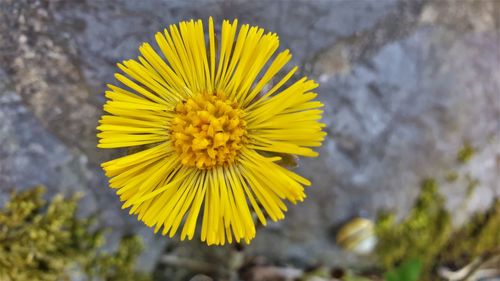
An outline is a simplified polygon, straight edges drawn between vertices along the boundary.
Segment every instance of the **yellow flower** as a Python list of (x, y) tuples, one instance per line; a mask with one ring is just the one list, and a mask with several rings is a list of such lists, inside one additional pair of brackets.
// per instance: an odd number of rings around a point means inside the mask
[(155, 35), (160, 53), (147, 43), (141, 44), (139, 60), (127, 60), (118, 65), (125, 75), (117, 73), (114, 77), (126, 87), (110, 85), (104, 110), (109, 114), (100, 118), (99, 148), (115, 148), (147, 145), (145, 150), (101, 164), (124, 206), (147, 225), (171, 237), (182, 227), (181, 239), (193, 239), (198, 219), (202, 216), (201, 239), (210, 245), (243, 240), (249, 243), (256, 233), (252, 210), (262, 224), (266, 225), (266, 214), (274, 221), (282, 219), (286, 210), (285, 199), (294, 203), (305, 199), (304, 186), (311, 185), (308, 180), (278, 165), (280, 153), (314, 157), (319, 155), (310, 148), (320, 146), (325, 136), (320, 122), (322, 103), (314, 100), (317, 94), (310, 92), (319, 85), (305, 77), (287, 86), (283, 86), (298, 69), (293, 68), (270, 88), (266, 87), (292, 57), (288, 49), (271, 58), (279, 46), (278, 35), (266, 32), (261, 28), (242, 25), (237, 33), (237, 20), (223, 22), (220, 43), (216, 40), (212, 18), (209, 19), (207, 41), (201, 20), (178, 23)]

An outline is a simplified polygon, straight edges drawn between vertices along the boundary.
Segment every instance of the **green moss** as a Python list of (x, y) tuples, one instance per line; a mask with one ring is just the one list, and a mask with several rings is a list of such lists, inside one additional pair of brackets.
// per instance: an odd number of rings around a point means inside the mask
[(471, 146), (470, 143), (466, 142), (463, 146), (457, 153), (457, 154), (456, 158), (458, 163), (463, 164), (467, 163), (473, 157), (476, 152), (476, 149)]
[(133, 269), (136, 257), (140, 252), (140, 242), (135, 238), (123, 238), (118, 249), (115, 253), (103, 253), (100, 249), (104, 242), (102, 228), (93, 231), (89, 229), (96, 229), (94, 218), (78, 218), (76, 214), (78, 196), (66, 199), (59, 195), (54, 197), (50, 202), (43, 201), (44, 187), (37, 187), (27, 191), (13, 194), (11, 199), (0, 212), (0, 280), (22, 281), (27, 280), (70, 280), (72, 276), (78, 272), (89, 280), (147, 280), (146, 276), (136, 273)]
[(134, 270), (135, 261), (138, 255), (142, 250), (142, 242), (140, 238), (136, 236), (132, 236), (128, 237), (123, 237), (117, 251), (112, 254), (99, 254), (97, 258), (91, 262), (86, 264), (85, 272), (91, 276), (96, 276), (103, 277), (108, 281), (145, 281), (150, 280), (149, 276), (143, 273), (138, 272)]
[(450, 239), (440, 257), (440, 263), (454, 266), (458, 268), (463, 266), (471, 261), (476, 257), (488, 254), (493, 251), (500, 251), (500, 200), (496, 200), (492, 206), (487, 212), (474, 215), (469, 222), (456, 231), (452, 239)]
[(450, 171), (446, 174), (445, 179), (448, 182), (454, 182), (458, 179), (458, 175), (457, 172), (453, 171)]
[(396, 222), (393, 214), (381, 214), (376, 224), (376, 230), (379, 241), (377, 246), (376, 253), (385, 271), (393, 268), (404, 261), (416, 258), (422, 261), (422, 271), (421, 280), (439, 280), (434, 270), (437, 266), (444, 265), (459, 268), (469, 263), (477, 257), (500, 250), (500, 203), (498, 199), (487, 212), (474, 215), (468, 223), (453, 231), (450, 219), (450, 214), (444, 209), (444, 201), (437, 191), (438, 186), (434, 180), (428, 179), (423, 182), (421, 192), (408, 216), (400, 223)]
[(394, 267), (398, 264), (405, 260), (416, 258), (422, 261), (422, 275), (428, 275), (434, 263), (434, 261), (446, 244), (451, 234), (451, 228), (450, 217), (444, 207), (444, 201), (441, 195), (437, 191), (437, 185), (434, 179), (427, 179), (422, 184), (422, 190), (413, 208), (405, 220), (397, 224), (392, 214), (384, 214), (380, 216), (376, 226), (376, 231), (379, 241), (376, 252), (384, 268), (389, 269)]
[(466, 198), (470, 198), (478, 186), (479, 186), (480, 182), (478, 179), (472, 176), (468, 173), (465, 175), (465, 179), (467, 183), (466, 190)]

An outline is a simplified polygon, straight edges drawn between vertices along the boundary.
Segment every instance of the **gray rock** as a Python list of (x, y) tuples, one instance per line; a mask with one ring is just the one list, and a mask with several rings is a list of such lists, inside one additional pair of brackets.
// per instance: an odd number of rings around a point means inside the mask
[(148, 250), (143, 253), (141, 268), (151, 270), (157, 257), (161, 251), (162, 240), (154, 238), (152, 233), (134, 218), (126, 216), (121, 209), (121, 204), (112, 190), (107, 188), (107, 182), (99, 166), (89, 163), (86, 155), (76, 150), (69, 148), (57, 138), (45, 129), (42, 125), (24, 104), (20, 96), (10, 88), (4, 72), (0, 70), (0, 144), (0, 206), (4, 205), (13, 189), (22, 190), (39, 185), (47, 186), (47, 198), (59, 193), (69, 196), (78, 192), (83, 194), (79, 207), (79, 213), (84, 216), (98, 213), (100, 225), (113, 230), (107, 238), (107, 249), (114, 249), (122, 235), (134, 233), (140, 234), (143, 239)]
[[(319, 97), (325, 104), (325, 119), (329, 136), (316, 159), (303, 159), (298, 171), (313, 181), (306, 202), (291, 207), (285, 220), (258, 230), (257, 238), (244, 251), (288, 263), (308, 265), (320, 262), (337, 265), (350, 264), (362, 265), (371, 262), (340, 250), (334, 243), (334, 231), (341, 222), (358, 215), (374, 218), (380, 209), (394, 210), (401, 218), (406, 214), (419, 190), (420, 181), (426, 177), (435, 177), (442, 182), (441, 189), (458, 225), (472, 212), (486, 208), (494, 196), (499, 196), (500, 114), (500, 3), (494, 0), (474, 1), (326, 1), (160, 1), (53, 1), (1, 0), (0, 8), (0, 186), (22, 188), (41, 183), (51, 187), (50, 193), (82, 191), (87, 194), (84, 205), (88, 212), (98, 210), (104, 224), (112, 227), (118, 233), (140, 233), (146, 240), (146, 254), (141, 261), (141, 267), (151, 271), (166, 242), (170, 253), (202, 260), (215, 260), (222, 265), (230, 248), (208, 248), (197, 242), (183, 242), (157, 236), (122, 210), (117, 197), (107, 187), (98, 163), (124, 153), (96, 149), (95, 128), (99, 117), (106, 83), (114, 83), (115, 62), (137, 56), (139, 43), (154, 40), (154, 33), (182, 19), (213, 17), (217, 20), (238, 18), (242, 22), (259, 25), (279, 34), (282, 48), (290, 48), (294, 56), (293, 63), (301, 66), (302, 73), (320, 82)], [(441, 180), (450, 169), (480, 181), (469, 201), (465, 204), (467, 176), (449, 184)], [(456, 164), (456, 152), (467, 142), (478, 149), (476, 156), (466, 165)], [(185, 275), (175, 272), (170, 275), (182, 279)]]
[[(372, 33), (387, 34), (385, 45), (365, 46), (363, 37), (347, 38), (338, 41), (347, 50), (353, 52), (361, 45), (364, 52), (375, 53), (368, 59), (358, 56), (344, 56), (349, 69), (341, 68), (324, 68), (332, 58), (332, 53), (326, 50), (313, 61), (321, 83), (319, 93), (326, 106), (326, 121), (330, 135), (321, 150), (321, 158), (304, 161), (299, 170), (313, 179), (314, 186), (308, 190), (310, 197), (302, 204), (292, 207), (286, 220), (275, 231), (262, 231), (251, 247), (255, 252), (269, 254), (278, 259), (284, 256), (305, 260), (311, 263), (322, 261), (335, 264), (350, 264), (355, 257), (348, 255), (344, 257), (335, 244), (330, 231), (346, 220), (359, 215), (374, 218), (380, 209), (395, 211), (401, 218), (406, 214), (419, 190), (420, 182), (427, 177), (436, 177), (442, 185), (440, 191), (447, 199), (447, 204), (456, 224), (461, 224), (472, 212), (486, 209), (495, 197), (500, 196), (499, 154), (500, 148), (500, 75), (498, 26), (491, 19), (495, 15), (490, 2), (480, 7), (481, 17), (476, 13), (465, 19), (449, 11), (444, 19), (438, 15), (432, 24), (421, 14), (415, 16), (420, 19), (409, 33), (398, 39), (380, 29), (392, 27), (376, 26)], [(475, 159), (464, 167), (456, 163), (456, 154), (466, 142), (479, 149)], [(458, 3), (450, 2), (426, 6), (422, 11), (429, 13), (429, 9), (439, 9), (437, 13), (450, 10), (469, 10)], [(467, 176), (480, 180), (472, 198), (466, 199)], [(445, 174), (451, 170), (459, 171), (463, 178), (454, 183), (444, 182)], [(335, 43), (330, 49), (334, 50), (339, 47)], [(375, 36), (366, 31), (364, 36)], [(452, 24), (459, 21), (463, 26)]]

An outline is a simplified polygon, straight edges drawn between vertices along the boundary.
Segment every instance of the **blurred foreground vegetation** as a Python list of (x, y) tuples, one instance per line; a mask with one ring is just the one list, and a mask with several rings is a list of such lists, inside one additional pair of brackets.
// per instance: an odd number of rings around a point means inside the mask
[(54, 197), (49, 203), (42, 198), (45, 191), (44, 187), (37, 187), (30, 190), (13, 194), (11, 199), (0, 211), (0, 281), (40, 281), (71, 280), (144, 281), (149, 280), (146, 276), (134, 270), (135, 261), (141, 250), (141, 241), (136, 237), (124, 237), (119, 243), (118, 249), (111, 253), (104, 252), (101, 248), (104, 243), (104, 229), (97, 228), (95, 221), (92, 217), (80, 218), (76, 215), (78, 196), (64, 198), (59, 195)]
[[(402, 222), (396, 223), (394, 214), (382, 214), (377, 223), (377, 236), (379, 240), (376, 251), (377, 258), (384, 269), (390, 269), (407, 260), (416, 259), (422, 263), (422, 270), (419, 280), (441, 280), (448, 275), (453, 276), (453, 271), (457, 272), (461, 269), (474, 264), (478, 266), (455, 276), (463, 276), (454, 280), (477, 280), (475, 279), (466, 279), (473, 275), (475, 270), (480, 270), (481, 265), (488, 266), (488, 261), (497, 264), (492, 268), (500, 268), (500, 200), (496, 200), (487, 212), (475, 214), (466, 224), (457, 229), (453, 229), (451, 219), (452, 215), (445, 209), (443, 197), (438, 193), (438, 186), (433, 178), (423, 181), (421, 192), (408, 216)], [(450, 274), (443, 274), (446, 270)]]
[[(439, 191), (438, 179), (434, 178), (427, 178), (421, 183), (421, 190), (412, 209), (403, 221), (397, 222), (393, 213), (384, 213), (380, 215), (376, 224), (376, 234), (379, 239), (375, 253), (380, 266), (386, 270), (403, 265), (408, 261), (419, 261), (419, 280), (448, 280), (452, 281), (467, 280), (482, 280), (482, 278), (500, 277), (500, 200), (496, 197), (489, 209), (483, 213), (477, 213), (470, 218), (468, 222), (456, 229), (452, 225), (453, 210), (449, 212), (445, 207), (445, 200)], [(461, 175), (453, 170), (443, 177), (445, 181), (450, 182), (456, 181), (460, 177), (466, 178), (466, 185), (467, 195), (461, 205), (465, 207), (469, 199), (479, 182), (469, 174)], [(466, 142), (456, 155), (457, 165), (463, 165), (470, 161), (477, 150)]]
[[(58, 195), (47, 202), (43, 199), (45, 188), (37, 187), (27, 191), (13, 193), (11, 199), (0, 211), (0, 281), (63, 280), (141, 281), (170, 279), (160, 278), (162, 270), (170, 270), (174, 267), (182, 267), (186, 274), (178, 280), (221, 280), (274, 281), (290, 280), (309, 281), (331, 281), (335, 280), (356, 281), (384, 280), (388, 281), (481, 280), (482, 276), (500, 275), (500, 202), (497, 198), (487, 212), (473, 215), (468, 222), (457, 229), (452, 228), (452, 213), (445, 209), (445, 203), (435, 179), (427, 179), (422, 182), (420, 194), (410, 212), (402, 221), (397, 221), (393, 213), (382, 213), (375, 223), (375, 233), (378, 243), (373, 253), (365, 258), (373, 260), (374, 267), (369, 269), (345, 268), (331, 268), (321, 265), (308, 268), (295, 268), (271, 261), (257, 262), (265, 257), (251, 256), (239, 247), (230, 248), (230, 266), (170, 256), (162, 260), (175, 261), (175, 265), (165, 266), (160, 263), (156, 270), (155, 278), (135, 270), (135, 262), (142, 249), (140, 238), (134, 236), (122, 238), (116, 250), (111, 252), (103, 250), (105, 229), (99, 228), (94, 217), (81, 218), (77, 216), (78, 195), (68, 199)], [(204, 268), (204, 272), (227, 272), (221, 275), (217, 273), (200, 276), (196, 268)], [(211, 266), (225, 269), (212, 271)]]
[[(408, 216), (402, 222), (396, 222), (394, 215), (389, 213), (382, 214), (376, 224), (376, 233), (379, 241), (373, 257), (380, 266), (367, 272), (348, 269), (334, 269), (323, 267), (308, 269), (297, 269), (283, 268), (270, 264), (251, 264), (255, 257), (246, 256), (244, 252), (239, 254), (242, 261), (235, 270), (239, 279), (251, 281), (277, 281), (292, 277), (302, 281), (340, 280), (353, 281), (385, 280), (390, 281), (443, 280), (480, 280), (472, 278), (484, 267), (500, 267), (500, 203), (498, 199), (487, 212), (475, 215), (468, 223), (456, 230), (452, 230), (451, 215), (444, 209), (444, 201), (438, 190), (438, 186), (433, 179), (423, 181), (421, 192)], [(104, 243), (104, 230), (96, 227), (94, 217), (79, 218), (76, 213), (78, 197), (66, 198), (57, 195), (49, 202), (43, 201), (44, 187), (39, 187), (26, 191), (13, 194), (11, 199), (0, 211), (0, 281), (57, 280), (148, 281), (152, 277), (134, 270), (135, 261), (141, 250), (141, 243), (138, 237), (123, 237), (116, 251), (108, 252), (101, 250)], [(220, 276), (203, 276), (204, 280), (225, 280)], [(464, 267), (472, 270), (459, 270)], [(191, 276), (197, 275), (193, 271)]]

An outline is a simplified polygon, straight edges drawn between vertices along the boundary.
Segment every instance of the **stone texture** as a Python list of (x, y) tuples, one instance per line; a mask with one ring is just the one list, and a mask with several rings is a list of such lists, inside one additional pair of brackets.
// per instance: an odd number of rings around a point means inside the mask
[[(121, 153), (96, 149), (95, 127), (100, 114), (105, 84), (112, 82), (116, 62), (138, 55), (137, 46), (144, 41), (153, 41), (155, 31), (183, 19), (213, 17), (217, 20), (237, 18), (242, 22), (259, 25), (279, 34), (281, 43), (294, 54), (293, 63), (301, 66), (302, 73), (320, 81), (319, 97), (325, 104), (325, 119), (329, 136), (320, 151), (320, 158), (302, 160), (298, 171), (313, 180), (306, 202), (291, 207), (286, 219), (259, 231), (257, 237), (245, 251), (287, 263), (309, 265), (319, 262), (338, 265), (371, 262), (340, 250), (334, 243), (334, 230), (345, 220), (358, 215), (374, 218), (379, 209), (393, 210), (403, 217), (417, 194), (420, 181), (426, 177), (435, 177), (442, 183), (441, 192), (448, 198), (447, 205), (455, 214), (456, 224), (464, 221), (471, 212), (486, 208), (494, 196), (500, 196), (500, 3), (494, 0), (470, 1), (402, 1), (392, 0), (370, 1), (176, 1), (102, 1), (0, 0), (0, 175), (1, 199), (11, 187), (23, 188), (40, 183), (51, 187), (50, 193), (84, 191), (84, 212), (99, 211), (103, 223), (122, 233), (140, 233), (146, 240), (147, 252), (141, 260), (142, 267), (150, 271), (155, 265), (157, 256), (166, 242), (170, 253), (210, 260), (224, 261), (224, 249), (207, 248), (196, 242), (183, 243), (157, 236), (120, 210), (118, 198), (109, 190), (98, 164)], [(442, 180), (450, 170), (479, 180), (479, 184), (465, 206), (467, 177), (463, 176), (451, 184)], [(456, 152), (467, 142), (478, 150), (472, 161), (463, 166), (456, 163)]]
[[(98, 214), (101, 225), (114, 230), (107, 237), (107, 248), (112, 249), (117, 246), (118, 238), (122, 235), (137, 233), (142, 236), (149, 251), (145, 252), (142, 258), (145, 261), (155, 260), (161, 251), (162, 239), (154, 238), (152, 233), (144, 228), (135, 218), (124, 215), (121, 210), (121, 204), (112, 190), (106, 187), (107, 182), (100, 168), (96, 165), (89, 163), (87, 155), (66, 145), (46, 129), (24, 103), (20, 95), (12, 89), (4, 72), (0, 70), (0, 206), (5, 203), (13, 189), (21, 190), (42, 184), (48, 188), (47, 197), (51, 197), (58, 192), (69, 196), (77, 192), (84, 194), (79, 205), (79, 211), (81, 215)], [(151, 270), (154, 265), (147, 262), (142, 267)]]

